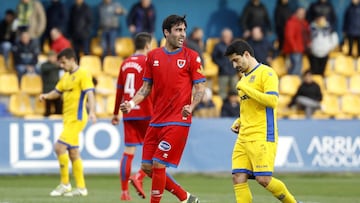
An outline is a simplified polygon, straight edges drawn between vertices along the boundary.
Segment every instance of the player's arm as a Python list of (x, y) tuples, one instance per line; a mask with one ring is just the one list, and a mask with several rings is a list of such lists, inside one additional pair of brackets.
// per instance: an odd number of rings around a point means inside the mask
[(96, 121), (96, 116), (95, 112), (96, 114), (95, 108), (96, 110), (95, 103), (95, 98), (94, 91), (92, 90), (88, 91), (87, 92), (88, 101), (89, 113), (89, 118), (92, 123), (95, 123)]
[(234, 133), (238, 134), (240, 129), (240, 126), (241, 122), (240, 117), (236, 119), (233, 123), (231, 127), (231, 129)]
[(190, 105), (185, 105), (182, 110), (182, 115), (185, 117), (189, 116), (195, 108), (201, 101), (205, 93), (205, 82), (201, 82), (194, 84), (194, 93), (192, 101)]
[(47, 93), (41, 94), (40, 93), (39, 100), (42, 101), (47, 100), (51, 100), (59, 98), (61, 96), (61, 92), (60, 92), (55, 89)]
[(111, 121), (112, 124), (115, 125), (119, 124), (119, 117), (118, 115), (120, 107), (121, 102), (123, 98), (123, 94), (124, 90), (123, 85), (121, 83), (121, 75), (123, 74), (119, 74), (117, 84), (116, 96), (114, 109), (113, 113), (113, 117)]
[(142, 102), (150, 93), (152, 88), (152, 82), (145, 80), (144, 80), (142, 86), (132, 99), (129, 101), (124, 101), (120, 106), (120, 110), (124, 113), (129, 113), (131, 110), (133, 108), (138, 104)]

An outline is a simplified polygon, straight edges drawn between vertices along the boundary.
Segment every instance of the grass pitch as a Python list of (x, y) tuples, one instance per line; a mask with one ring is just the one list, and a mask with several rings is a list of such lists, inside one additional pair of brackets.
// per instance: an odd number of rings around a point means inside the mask
[[(0, 176), (0, 203), (94, 203), (111, 203), (120, 202), (119, 198), (120, 194), (120, 183), (117, 175), (86, 175), (86, 181), (89, 192), (89, 196), (85, 197), (62, 197), (58, 198), (49, 196), (49, 192), (56, 186), (59, 180), (58, 176), (54, 175), (34, 175), (22, 176), (16, 175), (14, 176)], [(339, 174), (296, 175), (292, 174), (289, 175), (277, 174), (275, 176), (284, 181), (288, 188), (297, 198), (305, 203), (360, 203), (360, 191), (359, 187), (360, 179), (360, 174), (351, 175)], [(202, 203), (235, 203), (232, 185), (231, 175), (178, 174), (173, 176), (182, 186), (195, 195), (199, 197)], [(253, 203), (274, 203), (279, 202), (268, 192), (254, 181), (250, 180), (250, 186), (253, 196)], [(131, 186), (129, 186), (132, 199), (132, 203), (142, 203), (149, 202), (149, 198), (144, 200), (139, 198)], [(176, 198), (166, 191), (161, 202), (166, 203), (174, 203), (178, 202)], [(150, 188), (150, 179), (146, 178), (144, 184), (144, 188), (147, 194), (149, 194)]]

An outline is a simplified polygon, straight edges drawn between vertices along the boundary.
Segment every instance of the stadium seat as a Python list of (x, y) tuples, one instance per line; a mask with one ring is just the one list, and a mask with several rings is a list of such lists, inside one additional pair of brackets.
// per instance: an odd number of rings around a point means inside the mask
[(335, 116), (340, 114), (341, 113), (339, 100), (338, 96), (330, 94), (324, 94), (321, 103), (322, 108), (321, 111), (324, 114), (330, 117), (335, 117)]
[(4, 55), (0, 55), (0, 74), (3, 74), (8, 72), (7, 69), (4, 57), (2, 56)]
[(103, 74), (99, 74), (101, 75), (96, 76), (97, 82), (97, 84), (95, 88), (96, 92), (96, 94), (104, 95), (108, 95), (112, 94), (116, 92), (116, 84), (114, 79), (110, 76)]
[(208, 38), (207, 38), (205, 42), (205, 52), (211, 55), (215, 46), (220, 40), (220, 38), (214, 38), (216, 37), (210, 38), (212, 37)]
[(301, 80), (299, 76), (297, 75), (285, 75), (281, 77), (279, 81), (279, 92), (282, 94), (290, 95), (291, 96), (295, 95), (301, 83)]
[(218, 95), (213, 95), (212, 98), (213, 101), (217, 110), (217, 115), (221, 115), (221, 111), (223, 103), (223, 99)]
[(18, 93), (20, 88), (19, 87), (19, 83), (18, 78), (16, 74), (1, 74), (0, 77), (0, 94), (5, 95), (9, 95), (13, 94)]
[(291, 102), (292, 96), (284, 94), (280, 94), (279, 97), (277, 109), (277, 114), (278, 118), (283, 118), (287, 117), (293, 113), (293, 111), (290, 111), (292, 110), (288, 108), (288, 104)]
[(359, 73), (354, 75), (350, 77), (349, 78), (349, 89), (348, 89), (350, 93), (359, 94), (360, 94), (360, 75)]
[(360, 114), (360, 96), (358, 95), (348, 94), (341, 96), (341, 108), (342, 112), (348, 115), (350, 115), (351, 118), (355, 118), (359, 116)]
[(347, 84), (347, 78), (341, 75), (331, 75), (326, 77), (325, 82), (326, 86), (326, 90), (328, 93), (340, 96), (346, 93), (347, 93), (348, 89)]
[(96, 76), (102, 73), (102, 66), (100, 57), (95, 55), (84, 55), (80, 57), (80, 66), (84, 68), (88, 69), (93, 76)]
[(24, 74), (21, 79), (20, 85), (20, 89), (21, 91), (30, 95), (38, 95), (42, 93), (43, 89), (43, 84), (41, 76), (36, 74)]
[(325, 89), (325, 84), (324, 77), (322, 75), (314, 74), (312, 76), (314, 81), (319, 85), (322, 93), (324, 93)]
[(205, 52), (204, 54), (203, 52), (204, 64), (204, 75), (209, 78), (217, 77), (218, 75), (219, 68), (218, 67), (213, 61), (210, 54)]
[(44, 115), (45, 113), (45, 103), (44, 101), (40, 101), (37, 96), (34, 96), (34, 114), (39, 115)]
[(119, 73), (120, 67), (123, 61), (123, 59), (121, 57), (117, 56), (105, 56), (103, 62), (103, 69), (104, 73), (114, 78), (117, 78)]
[(349, 77), (355, 73), (355, 62), (353, 58), (348, 56), (343, 55), (339, 55), (339, 56), (335, 58), (334, 65), (334, 72), (341, 75)]
[[(114, 105), (115, 107), (116, 94), (112, 94), (106, 97), (106, 104), (105, 108), (106, 108), (105, 110), (108, 115), (113, 115)], [(121, 111), (119, 111), (119, 115), (121, 116), (122, 115)]]
[(278, 56), (272, 60), (270, 65), (275, 71), (278, 75), (280, 77), (281, 77), (287, 74), (288, 71), (286, 66), (285, 59), (283, 56)]
[(302, 60), (302, 73), (303, 73), (308, 70), (310, 69), (310, 63), (309, 58), (305, 55), (303, 55)]
[(29, 95), (26, 95), (28, 94), (21, 92), (17, 92), (19, 93), (12, 94), (10, 97), (9, 108), (9, 112), (13, 115), (18, 117), (22, 117), (26, 115), (30, 115), (34, 113), (31, 103)]
[(96, 98), (95, 96), (96, 102), (96, 106), (95, 111), (96, 109), (96, 114), (97, 116), (102, 118), (108, 116), (107, 112), (104, 110), (106, 109), (105, 104), (105, 99), (102, 95), (96, 94)]
[(101, 56), (102, 56), (103, 52), (102, 46), (101, 45), (101, 41), (100, 37), (94, 37), (91, 39), (90, 46), (90, 51), (92, 55)]
[(158, 47), (158, 43), (155, 37), (153, 37), (151, 43), (151, 48), (154, 49)]
[(135, 50), (134, 44), (133, 43), (133, 39), (130, 37), (119, 37), (121, 38), (117, 38), (116, 41), (115, 46), (116, 54), (123, 58), (125, 58), (133, 54)]
[(161, 47), (165, 46), (166, 40), (164, 37), (160, 40), (160, 47)]
[(42, 49), (43, 47), (43, 53), (46, 54), (50, 51), (50, 44), (48, 39), (45, 39), (43, 45)]
[(360, 55), (356, 61), (357, 66), (356, 67), (356, 72), (359, 73), (360, 73)]

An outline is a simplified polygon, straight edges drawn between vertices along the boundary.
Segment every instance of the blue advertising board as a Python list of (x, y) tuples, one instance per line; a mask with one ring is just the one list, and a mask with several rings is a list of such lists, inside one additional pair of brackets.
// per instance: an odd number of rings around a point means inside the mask
[[(297, 172), (360, 172), (360, 124), (358, 120), (279, 120), (279, 143), (275, 165), (276, 171)], [(0, 174), (43, 173), (58, 173), (58, 163), (53, 150), (53, 145), (62, 130), (62, 120), (46, 120), (1, 119), (0, 126), (1, 131), (0, 154)], [(231, 172), (231, 153), (237, 135), (230, 131), (230, 127), (233, 121), (232, 119), (194, 119), (190, 132), (190, 136), (179, 167), (169, 171), (180, 172)], [(107, 120), (99, 120), (95, 125), (88, 124), (80, 136), (81, 143), (80, 147), (81, 155), (84, 161), (85, 173), (117, 173), (123, 149), (123, 125), (114, 126)], [(133, 163), (133, 170), (137, 170), (140, 166), (142, 149), (138, 148)]]

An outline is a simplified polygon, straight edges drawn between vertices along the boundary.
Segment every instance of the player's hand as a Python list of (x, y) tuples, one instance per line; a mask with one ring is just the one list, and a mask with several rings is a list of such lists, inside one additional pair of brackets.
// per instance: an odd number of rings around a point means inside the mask
[(182, 116), (186, 118), (187, 117), (190, 115), (191, 115), (192, 111), (192, 109), (191, 105), (185, 105), (182, 109)]
[(89, 120), (90, 120), (92, 124), (96, 123), (97, 119), (95, 113), (93, 112), (89, 112)]
[(120, 110), (124, 113), (129, 113), (131, 110), (131, 106), (129, 102), (128, 101), (124, 101), (124, 102), (120, 104)]
[(40, 94), (39, 99), (41, 101), (47, 100), (46, 99), (46, 94)]
[(233, 123), (231, 127), (231, 129), (234, 133), (238, 134), (240, 129), (240, 118), (237, 118)]
[(114, 115), (111, 121), (112, 125), (118, 125), (119, 123), (119, 119), (117, 115)]

